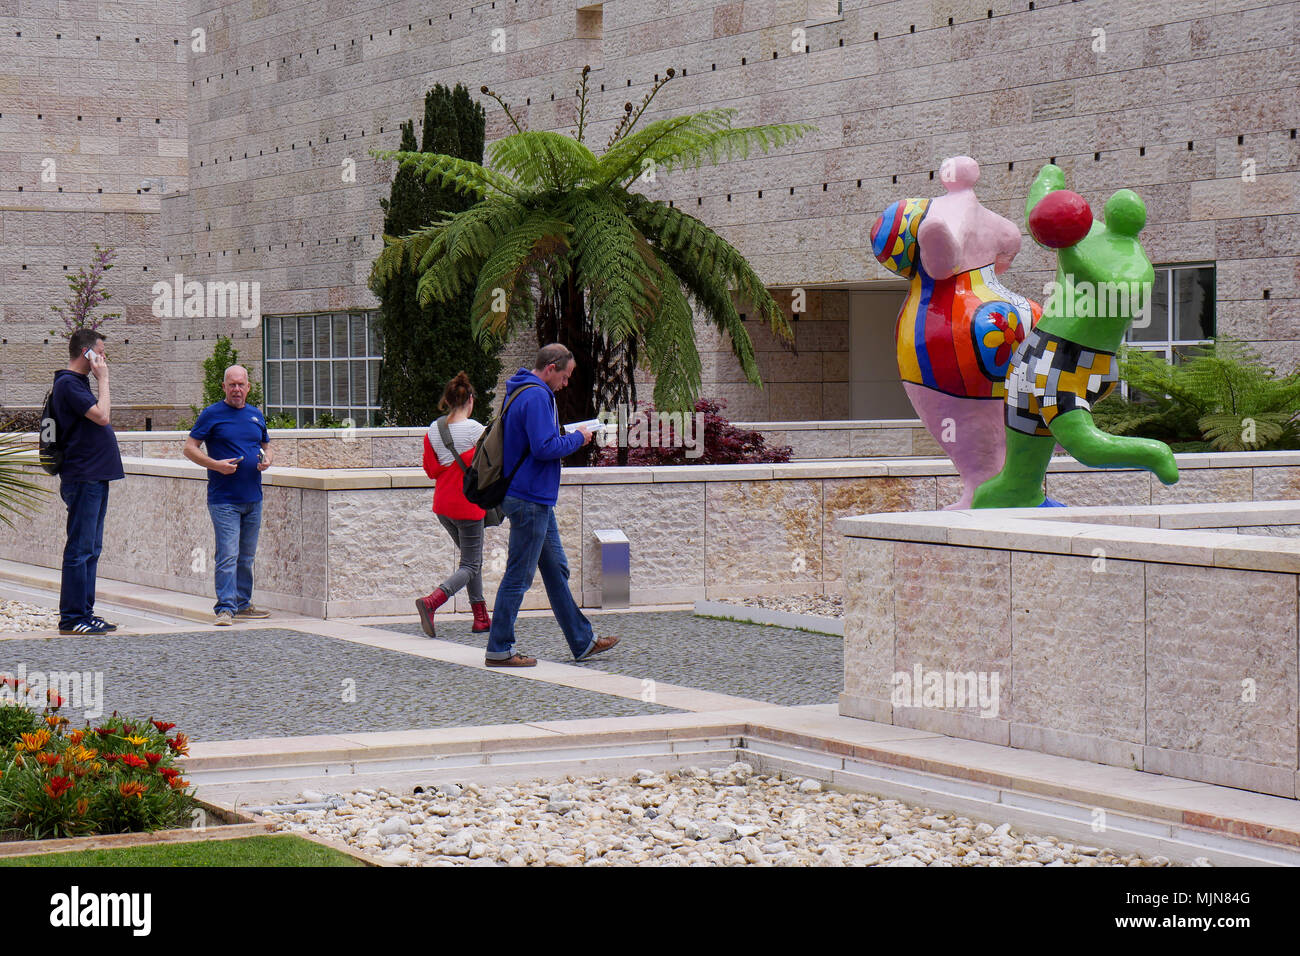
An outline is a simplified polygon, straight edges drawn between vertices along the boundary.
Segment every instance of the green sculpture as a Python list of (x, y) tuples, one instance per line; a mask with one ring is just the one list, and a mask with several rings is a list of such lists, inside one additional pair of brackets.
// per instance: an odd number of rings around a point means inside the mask
[(1057, 442), (1080, 463), (1093, 467), (1139, 467), (1151, 471), (1166, 485), (1178, 481), (1178, 470), (1170, 447), (1156, 440), (1110, 435), (1095, 427), (1091, 406), (1109, 394), (1118, 382), (1117, 351), (1129, 327), (1139, 315), (1149, 324), (1155, 271), (1137, 238), (1146, 221), (1146, 207), (1138, 195), (1127, 188), (1115, 192), (1105, 204), (1105, 223), (1095, 222), (1084, 198), (1064, 188), (1063, 170), (1051, 164), (1044, 166), (1033, 183), (1025, 206), (1029, 229), (1035, 241), (1058, 252), (1056, 280), (1047, 290), (1042, 318), (1017, 351), (1008, 374), (1006, 401), (1006, 455), (1002, 472), (981, 485), (973, 497), (974, 508), (1031, 507), (1059, 504), (1044, 497), (1043, 483), (1048, 463)]

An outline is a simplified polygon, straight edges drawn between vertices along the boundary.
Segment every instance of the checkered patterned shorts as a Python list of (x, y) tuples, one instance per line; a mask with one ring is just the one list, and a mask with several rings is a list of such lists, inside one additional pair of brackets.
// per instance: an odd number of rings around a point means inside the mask
[(1091, 350), (1034, 328), (1028, 335), (1013, 359), (1007, 378), (1006, 426), (1027, 435), (1051, 436), (1050, 425), (1056, 416), (1076, 409), (1091, 410), (1093, 404), (1107, 396), (1118, 383), (1118, 370), (1114, 353)]

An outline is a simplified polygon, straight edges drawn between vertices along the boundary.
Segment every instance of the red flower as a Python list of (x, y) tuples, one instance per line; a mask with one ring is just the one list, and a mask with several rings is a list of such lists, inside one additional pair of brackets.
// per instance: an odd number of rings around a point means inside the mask
[(147, 768), (149, 765), (145, 760), (134, 754), (128, 754), (120, 756), (124, 765), (134, 768)]
[(61, 795), (69, 790), (73, 787), (73, 783), (68, 777), (60, 776), (55, 776), (43, 788), (47, 795), (54, 799), (58, 799)]
[(163, 754), (153, 753), (147, 753), (143, 756), (151, 767), (156, 766), (163, 758)]
[(170, 786), (174, 789), (182, 789), (189, 786), (189, 782), (183, 779), (177, 777), (169, 779)]
[(151, 721), (158, 731), (164, 733), (172, 729), (176, 726), (174, 723), (166, 723), (155, 720)]
[(106, 727), (96, 728), (96, 732), (102, 737), (106, 738), (113, 735), (113, 729)]
[(185, 734), (178, 732), (174, 738), (168, 738), (167, 742), (173, 753), (181, 755), (188, 755), (189, 751), (188, 746), (188, 739)]
[(119, 755), (110, 753), (101, 753), (101, 758), (110, 763), (116, 762), (119, 758)]
[(36, 755), (38, 761), (45, 766), (52, 767), (58, 763), (60, 758), (57, 754), (41, 752)]
[(181, 772), (175, 768), (163, 766), (158, 768), (159, 774), (170, 780), (180, 775)]

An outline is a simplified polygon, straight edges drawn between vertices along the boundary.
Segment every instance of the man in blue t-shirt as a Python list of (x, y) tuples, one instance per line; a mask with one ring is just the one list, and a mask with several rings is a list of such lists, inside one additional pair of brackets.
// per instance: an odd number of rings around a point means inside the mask
[[(125, 477), (115, 433), (110, 423), (111, 403), (109, 377), (103, 334), (89, 329), (78, 329), (69, 337), (69, 366), (55, 373), (51, 401), (53, 422), (42, 422), (42, 430), (53, 427), (54, 439), (64, 455), (60, 476), (60, 494), (68, 509), (66, 544), (63, 557), (60, 594), (59, 634), (104, 634), (117, 628), (94, 614), (97, 566), (102, 547), (110, 481)], [(91, 391), (88, 375), (93, 374), (98, 382), (98, 396)]]
[(262, 502), (261, 473), (273, 463), (263, 413), (246, 403), (250, 387), (246, 368), (236, 365), (226, 369), (222, 383), (226, 398), (203, 409), (189, 433), (183, 452), (188, 459), (208, 469), (208, 507), (215, 530), (215, 585), (217, 600), (214, 610), (216, 625), (232, 625), (236, 619), (265, 618), (270, 614), (251, 605), (254, 560), (260, 527)]

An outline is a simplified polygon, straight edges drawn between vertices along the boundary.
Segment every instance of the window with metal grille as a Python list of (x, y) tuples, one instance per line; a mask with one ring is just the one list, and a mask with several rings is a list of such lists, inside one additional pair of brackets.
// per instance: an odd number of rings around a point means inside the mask
[(266, 414), (284, 414), (295, 418), (299, 427), (308, 427), (328, 415), (337, 421), (352, 420), (358, 427), (381, 424), (378, 390), (382, 352), (376, 311), (353, 311), (297, 315), (263, 316), (263, 364)]

